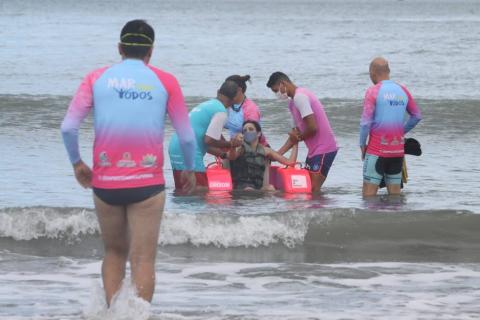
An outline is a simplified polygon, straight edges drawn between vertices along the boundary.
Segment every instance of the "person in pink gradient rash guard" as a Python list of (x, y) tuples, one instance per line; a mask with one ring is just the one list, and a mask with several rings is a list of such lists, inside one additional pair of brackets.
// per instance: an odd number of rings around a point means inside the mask
[[(380, 56), (372, 60), (369, 68), (370, 78), (374, 85), (366, 91), (363, 110), (360, 123), (360, 143), (361, 155), (364, 162), (363, 169), (363, 196), (373, 196), (377, 194), (380, 183), (384, 177), (389, 194), (401, 194), (401, 176), (404, 154), (404, 135), (416, 126), (422, 117), (420, 110), (410, 93), (405, 87), (390, 80), (390, 71), (388, 61)], [(409, 113), (409, 120), (404, 121), (405, 112)]]
[[(111, 306), (112, 298), (119, 289), (125, 276), (127, 259), (130, 263), (133, 283), (140, 298), (151, 302), (155, 284), (155, 263), (160, 225), (165, 201), (163, 166), (164, 121), (167, 112), (178, 135), (185, 159), (185, 170), (182, 177), (185, 183), (185, 190), (190, 191), (195, 188), (194, 161), (196, 142), (188, 117), (188, 112), (180, 86), (174, 76), (148, 64), (152, 55), (154, 40), (154, 29), (143, 20), (132, 20), (122, 28), (118, 49), (123, 61), (114, 65), (96, 70), (87, 75), (72, 100), (61, 126), (62, 136), (77, 180), (85, 188), (92, 187), (95, 207), (105, 250), (102, 268), (102, 275), (107, 304)], [(93, 172), (81, 159), (78, 142), (78, 130), (81, 123), (92, 109), (94, 114), (94, 125), (95, 137), (93, 155)]]

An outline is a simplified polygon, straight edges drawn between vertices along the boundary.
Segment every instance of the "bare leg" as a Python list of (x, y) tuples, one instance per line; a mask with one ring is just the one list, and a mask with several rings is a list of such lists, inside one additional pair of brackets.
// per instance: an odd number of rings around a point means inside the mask
[(309, 172), (311, 180), (312, 189), (312, 193), (316, 193), (320, 192), (321, 188), (323, 184), (326, 179), (327, 178), (320, 173), (314, 172)]
[(386, 184), (389, 195), (399, 195), (401, 192), (401, 185), (397, 184)]
[(155, 261), (158, 243), (159, 230), (165, 201), (165, 191), (144, 201), (127, 206), (128, 225), (130, 234), (130, 262), (132, 274), (132, 279), (136, 287), (139, 296), (145, 300), (151, 302), (155, 285)]
[(99, 223), (105, 251), (102, 266), (102, 276), (107, 304), (110, 305), (112, 297), (120, 288), (125, 275), (125, 271), (129, 247), (128, 243), (127, 222), (126, 212), (124, 206), (113, 206), (104, 202), (94, 195), (94, 200), (97, 216)]
[(363, 185), (363, 192), (362, 192), (364, 197), (374, 196), (377, 194), (379, 186), (378, 185), (364, 182)]

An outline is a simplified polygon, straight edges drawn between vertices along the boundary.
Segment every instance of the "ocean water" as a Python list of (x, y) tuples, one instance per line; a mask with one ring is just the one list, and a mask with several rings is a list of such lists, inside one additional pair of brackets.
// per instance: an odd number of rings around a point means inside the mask
[[(118, 3), (111, 1), (0, 1), (0, 119), (0, 319), (228, 319), (232, 320), (301, 319), (474, 319), (480, 318), (480, 185), (479, 145), (480, 129), (480, 4), (476, 1), (226, 1), (171, 1)], [(265, 84), (271, 71), (284, 70), (297, 84), (312, 89), (322, 100), (341, 148), (321, 194), (317, 196), (236, 192), (182, 197), (173, 194), (173, 180), (167, 155), (165, 166), (167, 199), (158, 248), (156, 292), (151, 306), (136, 298), (127, 280), (110, 311), (105, 308), (100, 276), (102, 246), (90, 192), (76, 184), (58, 129), (70, 99), (87, 71), (119, 60), (116, 49), (119, 31), (127, 20), (145, 17), (156, 29), (157, 44), (152, 63), (177, 75), (190, 108), (214, 95), (221, 81), (230, 74), (250, 74), (253, 80), (246, 93), (261, 106), (263, 127), (271, 145), (277, 148), (282, 144), (291, 121), (285, 103), (274, 99)], [(425, 119), (408, 135), (422, 142), (423, 156), (406, 156), (410, 178), (401, 197), (387, 197), (383, 189), (378, 197), (367, 200), (361, 198), (362, 166), (358, 144), (358, 128), (363, 95), (369, 84), (368, 64), (375, 55), (383, 55), (390, 60), (393, 78), (407, 85), (421, 108)], [(80, 132), (81, 152), (86, 161), (91, 163), (92, 123), (89, 117)], [(166, 138), (167, 142), (173, 130), (167, 123)], [(299, 159), (305, 159), (306, 149), (301, 147)]]

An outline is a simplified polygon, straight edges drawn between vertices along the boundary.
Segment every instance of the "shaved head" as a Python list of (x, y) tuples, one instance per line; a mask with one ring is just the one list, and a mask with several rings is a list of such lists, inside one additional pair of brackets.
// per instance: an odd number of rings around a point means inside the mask
[(378, 57), (374, 59), (373, 59), (371, 63), (370, 64), (370, 72), (371, 72), (378, 75), (387, 74), (391, 73), (390, 72), (388, 61), (382, 57)]
[(381, 57), (375, 57), (370, 64), (369, 72), (373, 83), (377, 83), (383, 80), (389, 79), (390, 69), (388, 63), (388, 62), (385, 58)]

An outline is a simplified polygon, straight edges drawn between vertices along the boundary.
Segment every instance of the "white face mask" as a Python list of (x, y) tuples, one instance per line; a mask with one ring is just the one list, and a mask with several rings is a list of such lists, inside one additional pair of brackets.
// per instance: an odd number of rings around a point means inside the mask
[(282, 93), (280, 89), (280, 85), (279, 88), (277, 92), (275, 92), (276, 95), (278, 99), (282, 100), (286, 100), (290, 97), (288, 96), (286, 91)]

